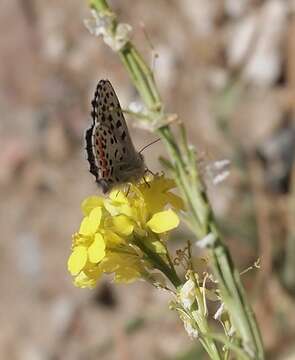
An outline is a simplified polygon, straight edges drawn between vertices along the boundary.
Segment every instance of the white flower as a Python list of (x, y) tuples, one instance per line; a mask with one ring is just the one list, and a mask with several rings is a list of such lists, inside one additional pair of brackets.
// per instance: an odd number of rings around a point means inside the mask
[(214, 315), (214, 319), (217, 320), (221, 321), (221, 317), (224, 312), (224, 303), (222, 303), (219, 307)]
[(180, 301), (185, 310), (190, 310), (191, 307), (195, 300), (195, 286), (194, 282), (190, 279), (186, 281), (186, 282), (181, 288), (179, 293)]
[(213, 184), (216, 185), (222, 182), (229, 176), (230, 172), (228, 169), (230, 165), (230, 161), (227, 159), (223, 159), (225, 160), (219, 160), (207, 166), (206, 169), (207, 172), (212, 179)]
[(187, 333), (192, 339), (197, 338), (198, 338), (198, 333), (197, 329), (195, 329), (192, 325), (191, 321), (187, 320), (184, 320), (184, 327)]
[(138, 101), (134, 101), (129, 104), (128, 109), (130, 111), (137, 114), (142, 114), (146, 115), (148, 113), (146, 108), (144, 106), (142, 102)]
[(128, 41), (129, 39), (129, 33), (131, 32), (132, 28), (129, 24), (121, 23), (117, 25), (116, 29), (115, 36), (105, 36), (104, 39), (105, 43), (111, 47), (114, 51), (118, 51), (123, 48)]
[(213, 182), (214, 185), (217, 185), (222, 182), (229, 176), (230, 172), (227, 170), (228, 171), (224, 171), (214, 177)]
[(121, 23), (117, 24), (115, 28), (113, 28), (113, 18), (109, 15), (102, 15), (98, 14), (95, 10), (90, 10), (93, 17), (92, 19), (88, 19), (84, 21), (85, 26), (86, 26), (90, 33), (96, 36), (102, 36), (105, 43), (109, 46), (115, 51), (121, 50), (129, 40), (129, 34), (132, 28), (129, 24), (125, 24)]
[(111, 18), (108, 16), (100, 16), (95, 10), (91, 10), (91, 14), (93, 18), (84, 20), (84, 24), (91, 34), (95, 35), (96, 36), (100, 36), (100, 35), (104, 36), (106, 33), (111, 24)]
[(229, 167), (231, 163), (230, 160), (226, 159), (222, 159), (224, 160), (218, 160), (213, 163), (213, 167), (218, 170), (223, 170), (225, 168)]

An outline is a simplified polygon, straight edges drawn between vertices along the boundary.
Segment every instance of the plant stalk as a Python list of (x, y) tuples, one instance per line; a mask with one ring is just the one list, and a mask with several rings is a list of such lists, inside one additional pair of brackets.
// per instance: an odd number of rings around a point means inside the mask
[[(169, 125), (164, 123), (161, 127), (155, 130), (161, 138), (167, 149), (174, 167), (174, 178), (183, 197), (190, 215), (190, 225), (198, 241), (209, 234), (214, 234), (215, 239), (209, 247), (209, 252), (211, 256), (211, 265), (219, 286), (222, 299), (231, 318), (233, 324), (242, 341), (242, 347), (254, 360), (264, 360), (264, 352), (260, 333), (252, 310), (245, 295), (238, 270), (235, 268), (229, 252), (226, 246), (222, 241), (217, 229), (212, 210), (197, 171), (196, 164), (188, 163), (183, 159), (181, 150), (173, 135)], [(151, 69), (147, 66), (141, 55), (129, 40), (118, 53), (121, 60), (147, 108), (151, 118), (164, 119), (163, 106)], [(113, 26), (117, 26), (117, 18), (108, 5), (106, 0), (90, 0), (90, 6), (101, 14), (112, 14)], [(171, 275), (169, 266), (162, 260), (164, 264), (156, 258), (154, 263), (164, 271), (177, 288), (181, 283), (176, 274)], [(190, 174), (190, 167), (194, 167), (195, 179)], [(167, 271), (166, 267), (169, 267), (169, 277)], [(143, 249), (145, 253), (149, 249)]]

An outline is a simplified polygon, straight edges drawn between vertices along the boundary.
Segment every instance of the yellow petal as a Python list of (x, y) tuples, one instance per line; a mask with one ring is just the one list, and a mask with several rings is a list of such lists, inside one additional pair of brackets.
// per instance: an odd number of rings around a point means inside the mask
[(111, 216), (115, 216), (120, 214), (124, 214), (130, 217), (132, 216), (133, 212), (131, 207), (127, 202), (126, 204), (121, 202), (114, 201), (107, 199), (104, 200), (104, 205), (105, 209), (109, 212)]
[(82, 271), (82, 272), (79, 273), (74, 280), (74, 285), (81, 288), (89, 288), (91, 289), (95, 287), (98, 280), (101, 276), (102, 273), (98, 270), (100, 269), (96, 269), (96, 271), (92, 271), (91, 273)]
[(115, 253), (109, 252), (106, 255), (103, 260), (99, 265), (100, 268), (102, 272), (106, 273), (110, 273), (115, 271), (119, 266), (121, 259), (120, 260), (121, 255)]
[(74, 249), (68, 260), (68, 269), (71, 274), (75, 276), (76, 275), (83, 269), (86, 264), (87, 260), (87, 250), (85, 246), (78, 246), (74, 248)]
[(133, 231), (134, 227), (133, 223), (127, 216), (123, 215), (120, 215), (113, 218), (114, 231), (118, 232), (121, 235), (126, 236), (130, 235)]
[(134, 200), (132, 200), (132, 205), (133, 211), (132, 220), (133, 218), (135, 222), (142, 223), (146, 223), (148, 216), (148, 212), (147, 205), (144, 201), (143, 199), (138, 200), (136, 199)]
[(147, 222), (147, 225), (153, 232), (158, 233), (162, 233), (171, 230), (175, 228), (179, 225), (179, 219), (177, 215), (173, 210), (170, 209), (165, 211), (159, 212), (153, 215), (151, 219)]
[(177, 195), (173, 196), (174, 194), (169, 192), (169, 190), (174, 188), (175, 184), (174, 180), (170, 179), (166, 179), (165, 177), (161, 176), (155, 176), (149, 183), (150, 186), (148, 188), (145, 184), (141, 184), (140, 187), (144, 197), (147, 210), (152, 214), (159, 212), (163, 210), (167, 204), (171, 203), (172, 206), (178, 208), (174, 205), (179, 205), (179, 201), (177, 201)]
[(124, 239), (118, 235), (114, 232), (110, 230), (104, 230), (104, 233), (103, 233), (105, 241), (108, 247), (109, 246), (117, 246), (125, 243)]
[(100, 224), (102, 214), (102, 210), (101, 207), (96, 207), (91, 211), (89, 215), (89, 219), (93, 228), (94, 232), (95, 232)]
[(112, 201), (108, 199), (105, 199), (104, 202), (104, 206), (105, 208), (110, 214), (112, 216), (118, 215), (120, 212), (118, 207), (114, 205)]
[(101, 261), (104, 258), (105, 254), (105, 243), (103, 238), (101, 234), (97, 233), (95, 236), (94, 240), (90, 247), (88, 249), (88, 257), (90, 262), (93, 263), (97, 263)]
[(110, 194), (108, 199), (104, 199), (104, 205), (107, 211), (113, 216), (121, 214), (124, 214), (130, 217), (132, 216), (132, 209), (129, 203), (129, 201), (125, 194), (121, 191), (117, 190), (113, 190)]
[(114, 190), (110, 192), (109, 198), (115, 202), (122, 204), (126, 204), (128, 203), (128, 199), (127, 198), (122, 191), (114, 189)]
[(132, 217), (133, 215), (133, 211), (130, 205), (128, 204), (122, 204), (120, 207), (120, 213), (125, 215), (129, 217)]
[(115, 282), (129, 283), (137, 279), (141, 276), (143, 270), (141, 261), (135, 252), (134, 255), (122, 254), (108, 252), (105, 257), (99, 265), (100, 271), (104, 273), (114, 273), (115, 277), (114, 278)]
[(167, 192), (167, 197), (168, 201), (172, 206), (173, 207), (178, 210), (184, 210), (185, 208), (183, 200), (177, 195), (171, 192)]
[(86, 236), (89, 236), (94, 235), (98, 228), (100, 223), (101, 219), (102, 212), (101, 207), (97, 207), (93, 209), (92, 209), (89, 215), (84, 218), (81, 223), (79, 231), (79, 234)]
[(136, 269), (129, 267), (122, 267), (117, 270), (116, 269), (114, 280), (115, 283), (121, 283), (128, 284), (133, 282), (138, 279), (141, 275), (140, 271), (139, 271)]
[(101, 207), (103, 204), (103, 198), (101, 197), (95, 196), (91, 196), (89, 197), (88, 197), (83, 201), (81, 205), (82, 211), (85, 216), (87, 216), (90, 214), (91, 210), (97, 207)]

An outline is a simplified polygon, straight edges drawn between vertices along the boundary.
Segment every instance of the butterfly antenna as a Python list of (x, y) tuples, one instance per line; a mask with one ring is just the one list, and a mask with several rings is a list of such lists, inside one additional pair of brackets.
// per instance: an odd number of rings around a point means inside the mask
[(139, 153), (140, 153), (150, 146), (160, 141), (162, 139), (159, 138), (150, 143), (146, 145), (141, 149), (140, 149)]

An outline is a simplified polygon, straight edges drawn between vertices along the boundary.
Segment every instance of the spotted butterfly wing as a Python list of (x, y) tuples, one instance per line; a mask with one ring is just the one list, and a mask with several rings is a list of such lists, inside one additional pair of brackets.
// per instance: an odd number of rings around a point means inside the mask
[(91, 127), (86, 132), (86, 148), (90, 167), (90, 171), (95, 177), (97, 182), (101, 187), (104, 193), (109, 191), (114, 186), (136, 180), (140, 178), (144, 175), (145, 168), (143, 156), (136, 151), (130, 137), (120, 104), (111, 83), (107, 80), (100, 80), (97, 86), (92, 103), (92, 110), (91, 114), (93, 122)]

